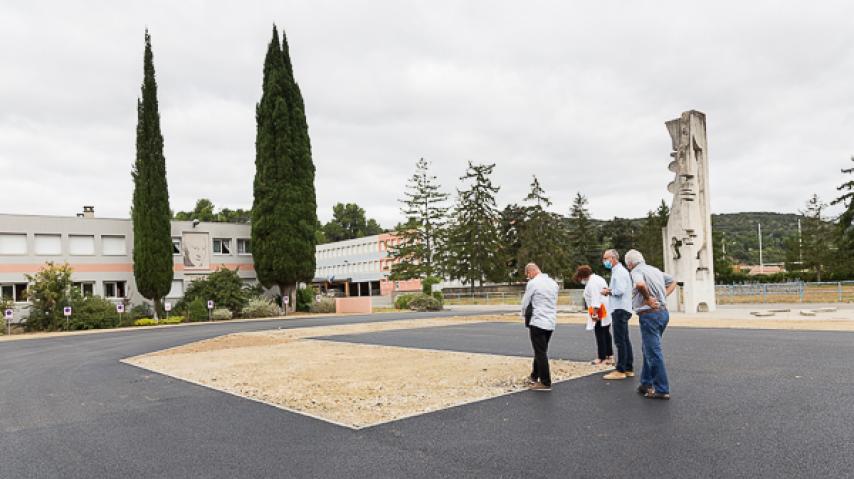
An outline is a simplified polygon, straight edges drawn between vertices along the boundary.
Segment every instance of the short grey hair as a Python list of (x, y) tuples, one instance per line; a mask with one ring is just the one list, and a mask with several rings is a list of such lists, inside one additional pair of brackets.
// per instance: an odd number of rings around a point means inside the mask
[(538, 264), (531, 262), (525, 266), (525, 271), (526, 273), (533, 270), (539, 270)]
[(619, 252), (615, 249), (609, 249), (604, 252), (603, 256), (611, 258), (618, 262), (619, 262), (620, 258)]
[(635, 266), (645, 262), (643, 255), (637, 250), (631, 248), (625, 255), (625, 261), (627, 266), (630, 265)]

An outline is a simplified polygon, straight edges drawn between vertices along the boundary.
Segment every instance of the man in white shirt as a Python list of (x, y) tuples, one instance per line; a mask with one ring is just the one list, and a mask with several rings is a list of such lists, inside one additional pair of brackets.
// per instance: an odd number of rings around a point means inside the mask
[(610, 297), (610, 304), (613, 326), (613, 337), (617, 350), (617, 363), (614, 371), (603, 377), (608, 380), (616, 380), (634, 377), (633, 358), (633, 352), (629, 334), (628, 323), (632, 315), (632, 302), (633, 284), (628, 270), (619, 262), (620, 258), (618, 251), (614, 249), (609, 249), (603, 253), (603, 266), (611, 272), (610, 284), (608, 288), (603, 289), (601, 293)]
[(538, 266), (533, 263), (529, 263), (524, 270), (528, 280), (524, 296), (522, 300), (522, 315), (529, 330), (531, 342), (534, 352), (533, 368), (530, 378), (531, 385), (529, 389), (537, 391), (551, 391), (551, 380), (547, 352), (550, 339), (556, 325), (557, 301), (559, 285), (546, 274), (541, 272)]

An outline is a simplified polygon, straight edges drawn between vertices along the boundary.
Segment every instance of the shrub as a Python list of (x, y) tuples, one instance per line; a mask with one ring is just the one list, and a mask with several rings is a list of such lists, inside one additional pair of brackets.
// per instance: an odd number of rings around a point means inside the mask
[(134, 326), (153, 326), (157, 325), (157, 323), (154, 319), (150, 318), (138, 318), (140, 319), (136, 319), (133, 323)]
[(251, 299), (241, 312), (241, 316), (247, 318), (255, 318), (274, 317), (280, 315), (280, 308), (272, 301), (262, 297), (257, 297), (252, 299)]
[(181, 316), (171, 316), (169, 317), (160, 319), (160, 324), (179, 324), (184, 322), (185, 318)]
[(394, 301), (394, 307), (397, 309), (409, 309), (409, 304), (412, 299), (417, 296), (414, 294), (403, 294), (396, 297)]
[[(213, 300), (217, 308), (227, 308), (234, 314), (239, 314), (248, 302), (250, 297), (249, 289), (244, 286), (237, 269), (233, 270), (222, 268), (204, 278), (192, 281), (187, 288), (183, 298), (176, 304), (176, 309), (182, 310), (189, 304), (201, 299), (205, 307), (208, 300)], [(192, 320), (197, 320), (194, 313)], [(207, 311), (205, 311), (204, 317), (207, 318)]]
[(435, 297), (423, 294), (418, 294), (409, 301), (409, 309), (419, 311), (438, 311), (442, 310), (442, 305)]
[(440, 302), (439, 303), (443, 305), (444, 304), (444, 300), (443, 293), (440, 291), (436, 291), (432, 293), (432, 297), (433, 297)]
[(421, 280), (422, 288), (422, 293), (426, 295), (432, 295), (432, 286), (441, 282), (440, 278), (432, 276), (429, 276)]
[(331, 298), (322, 298), (320, 302), (313, 302), (310, 307), (310, 312), (315, 313), (333, 313), (336, 311), (335, 300)]
[(192, 322), (204, 321), (208, 320), (208, 316), (207, 301), (199, 297), (186, 304), (186, 311), (188, 320)]
[(232, 313), (229, 309), (221, 308), (217, 308), (212, 311), (211, 316), (213, 320), (228, 320), (232, 319)]
[(306, 287), (297, 290), (296, 295), (296, 311), (306, 312), (310, 311), (310, 307), (315, 301), (316, 290), (313, 286), (307, 285)]
[(116, 305), (112, 302), (98, 296), (81, 297), (78, 291), (73, 291), (71, 295), (71, 300), (73, 313), (70, 319), (68, 329), (75, 330), (100, 329), (115, 327), (119, 325), (119, 316), (116, 310)]
[(137, 305), (130, 309), (129, 314), (133, 319), (145, 318), (149, 318), (153, 317), (153, 310), (148, 303), (142, 303)]
[(70, 293), (72, 289), (71, 275), (72, 271), (68, 264), (57, 265), (52, 262), (47, 262), (39, 272), (34, 275), (27, 275), (27, 279), (31, 283), (28, 292), (28, 299), (32, 305), (30, 309), (29, 316), (24, 326), (28, 331), (61, 330), (65, 328), (65, 319), (63, 315), (63, 307), (71, 304)]

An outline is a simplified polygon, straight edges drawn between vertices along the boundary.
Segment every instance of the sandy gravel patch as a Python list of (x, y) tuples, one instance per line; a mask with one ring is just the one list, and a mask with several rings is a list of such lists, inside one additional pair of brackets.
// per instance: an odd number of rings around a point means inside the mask
[[(472, 322), (471, 319), (449, 319), (401, 321), (233, 334), (128, 359), (124, 362), (153, 371), (353, 428), (360, 428), (523, 390), (531, 365), (531, 358), (346, 343), (308, 339), (312, 336), (426, 327)], [(553, 383), (601, 372), (605, 369), (584, 363), (559, 360), (551, 360)]]

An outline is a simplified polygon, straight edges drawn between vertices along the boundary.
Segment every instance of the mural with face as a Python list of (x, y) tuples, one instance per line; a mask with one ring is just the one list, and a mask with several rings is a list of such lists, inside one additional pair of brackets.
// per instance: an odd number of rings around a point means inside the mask
[(183, 261), (185, 270), (210, 270), (211, 245), (208, 233), (200, 232), (186, 232), (182, 234)]

